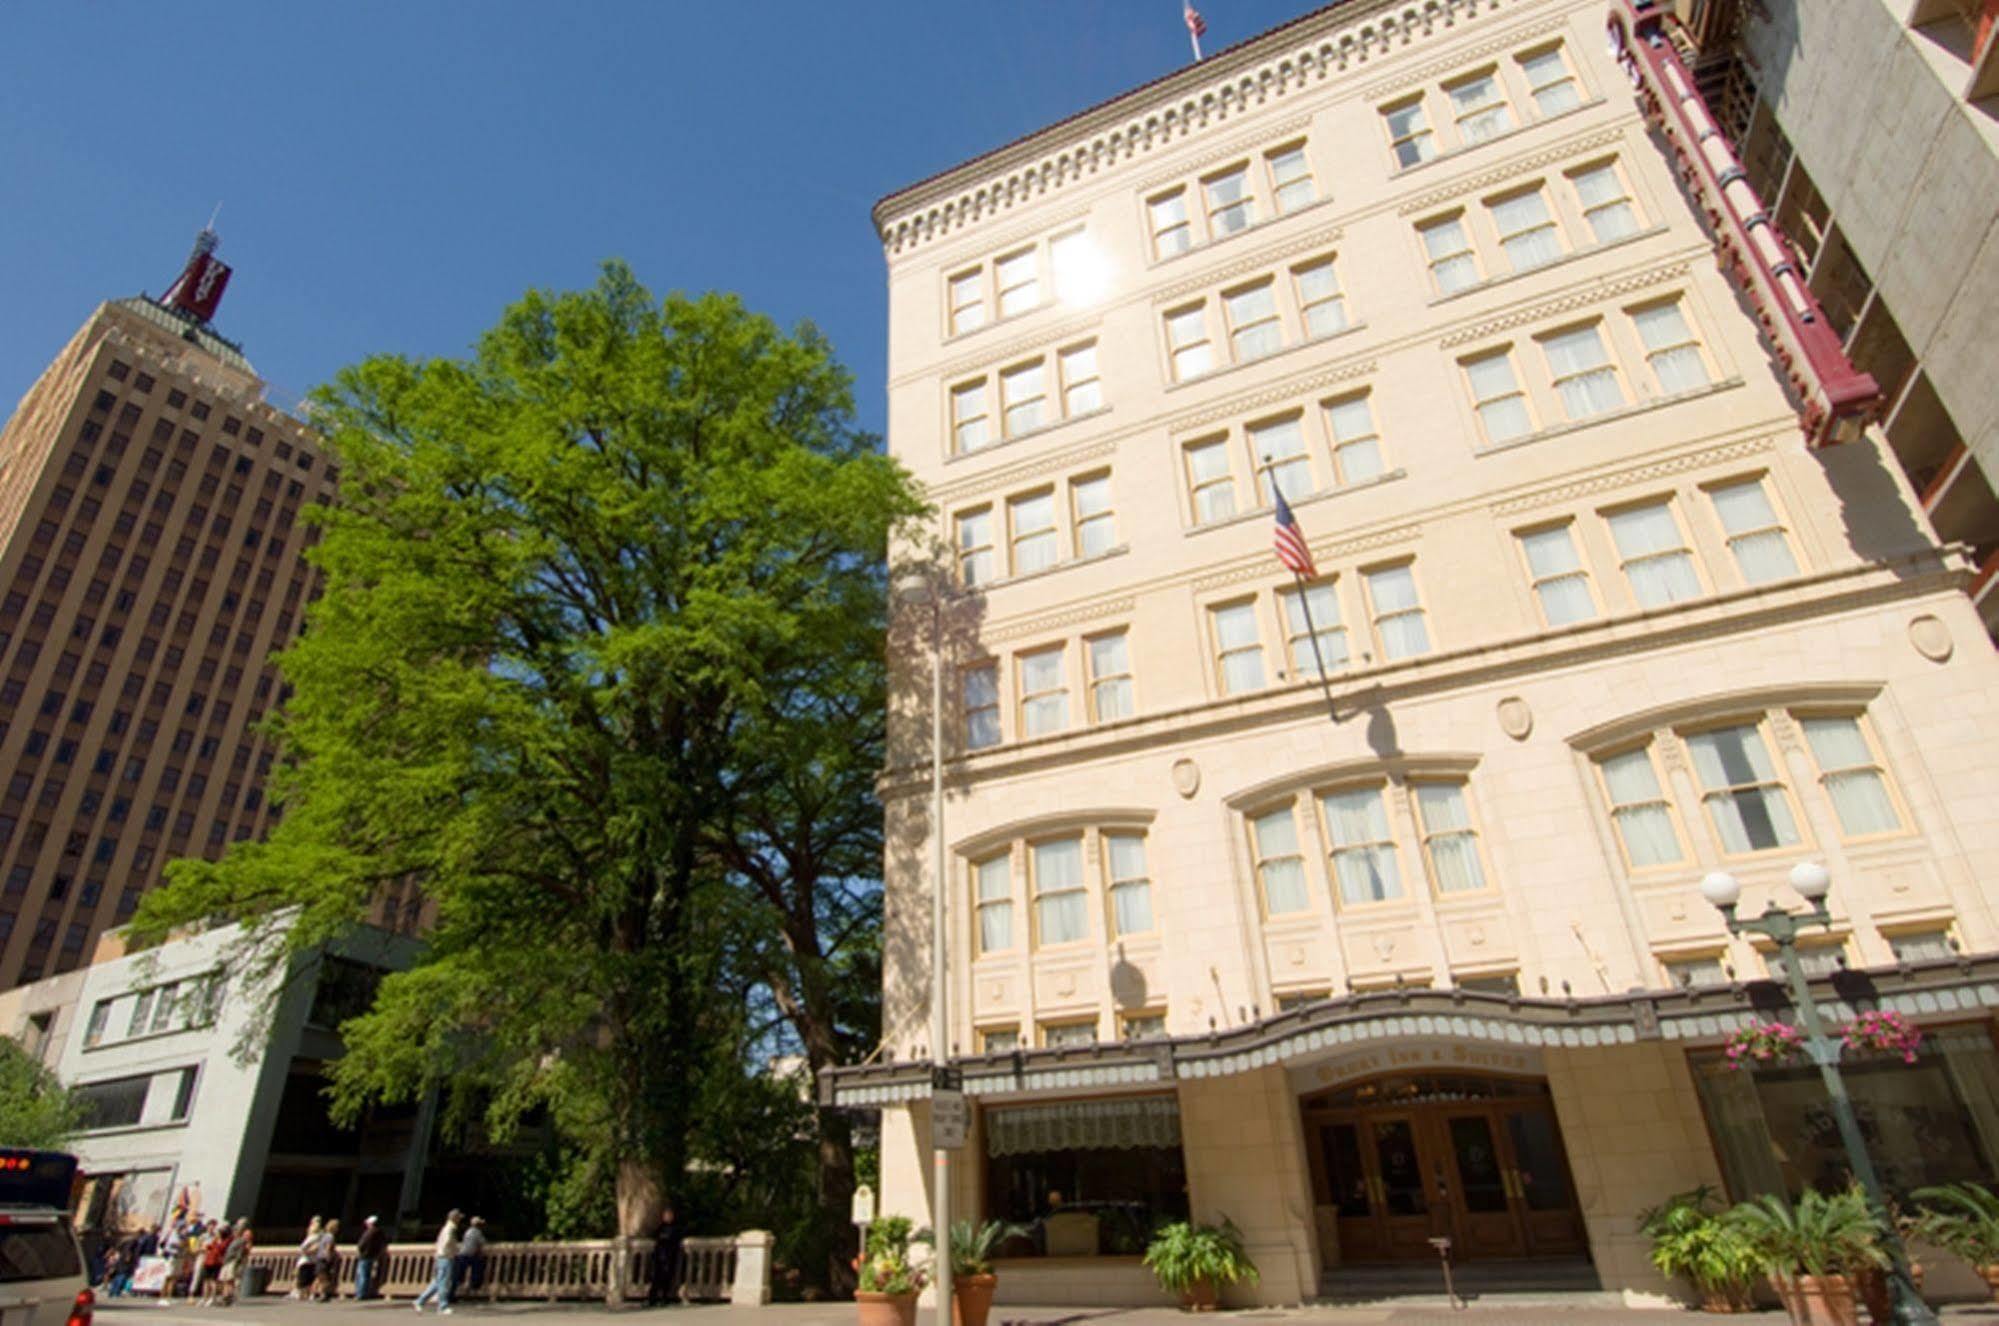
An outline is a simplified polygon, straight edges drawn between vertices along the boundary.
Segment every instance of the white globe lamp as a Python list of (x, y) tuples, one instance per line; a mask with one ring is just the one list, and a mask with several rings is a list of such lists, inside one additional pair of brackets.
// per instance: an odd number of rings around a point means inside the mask
[(1741, 885), (1734, 876), (1724, 871), (1715, 871), (1706, 875), (1701, 881), (1700, 890), (1705, 899), (1713, 906), (1725, 910), (1736, 905), (1741, 895)]

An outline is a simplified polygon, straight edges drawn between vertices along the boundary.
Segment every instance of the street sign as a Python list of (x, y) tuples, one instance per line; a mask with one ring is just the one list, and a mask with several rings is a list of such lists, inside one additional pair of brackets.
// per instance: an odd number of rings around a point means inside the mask
[(958, 1090), (933, 1090), (931, 1097), (931, 1127), (933, 1148), (959, 1150), (966, 1145), (969, 1114), (964, 1094)]
[(860, 1226), (867, 1226), (875, 1221), (875, 1195), (870, 1185), (862, 1184), (855, 1189), (851, 1203), (851, 1223)]

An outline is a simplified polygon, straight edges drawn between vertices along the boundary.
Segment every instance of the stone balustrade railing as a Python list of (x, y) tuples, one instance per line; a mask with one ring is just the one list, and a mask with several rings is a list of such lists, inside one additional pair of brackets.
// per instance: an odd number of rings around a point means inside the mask
[[(609, 1303), (645, 1299), (650, 1294), (651, 1239), (623, 1239), (562, 1242), (489, 1242), (480, 1285), (463, 1284), (457, 1296), (462, 1301), (524, 1300), (600, 1300)], [(757, 1307), (770, 1302), (772, 1234), (754, 1229), (732, 1237), (686, 1238), (675, 1297), (689, 1302), (723, 1302)], [(375, 1290), (383, 1298), (414, 1298), (432, 1281), (435, 1265), (433, 1244), (400, 1243), (389, 1246)], [(250, 1266), (267, 1272), (266, 1294), (290, 1293), (296, 1281), (297, 1252), (291, 1248), (262, 1248), (251, 1253)], [(355, 1258), (352, 1248), (339, 1249), (338, 1293), (351, 1298), (355, 1288)]]

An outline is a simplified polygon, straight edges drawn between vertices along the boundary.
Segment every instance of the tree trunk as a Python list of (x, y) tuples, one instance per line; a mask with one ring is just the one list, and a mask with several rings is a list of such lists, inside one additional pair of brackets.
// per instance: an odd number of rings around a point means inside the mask
[(626, 1237), (649, 1237), (659, 1221), (663, 1202), (663, 1190), (657, 1171), (647, 1158), (626, 1155), (617, 1160), (616, 1185), (617, 1234)]
[(857, 1282), (854, 1261), (860, 1251), (858, 1231), (851, 1222), (851, 1204), (856, 1182), (850, 1119), (829, 1109), (819, 1110), (819, 1130), (820, 1202), (826, 1227), (835, 1231), (828, 1256), (827, 1285), (834, 1295), (844, 1297), (852, 1292)]

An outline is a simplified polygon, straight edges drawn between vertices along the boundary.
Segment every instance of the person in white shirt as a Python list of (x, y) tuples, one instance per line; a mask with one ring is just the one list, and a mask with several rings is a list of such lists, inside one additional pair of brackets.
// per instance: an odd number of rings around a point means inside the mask
[(415, 1300), (414, 1307), (421, 1314), (427, 1301), (436, 1300), (441, 1314), (451, 1314), (453, 1279), (456, 1261), (461, 1248), (461, 1232), (464, 1216), (460, 1210), (452, 1209), (441, 1228), (434, 1247), (435, 1262), (433, 1281)]

